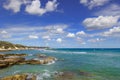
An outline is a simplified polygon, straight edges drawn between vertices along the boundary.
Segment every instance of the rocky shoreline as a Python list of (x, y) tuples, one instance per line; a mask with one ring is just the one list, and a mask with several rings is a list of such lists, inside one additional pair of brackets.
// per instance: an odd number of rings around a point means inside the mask
[[(26, 64), (35, 65), (40, 65), (52, 63), (52, 62), (57, 60), (55, 57), (47, 56), (43, 54), (37, 54), (33, 56), (36, 56), (37, 58), (25, 60), (27, 59), (25, 57), (29, 56), (26, 54), (0, 54), (0, 69), (2, 69), (15, 65), (22, 65)], [(38, 79), (37, 79), (37, 75), (35, 74), (25, 73), (23, 74), (16, 74), (8, 76), (7, 76), (0, 78), (0, 80), (40, 80)], [(72, 75), (72, 78), (74, 74), (70, 72), (66, 73), (68, 72), (63, 72), (65, 73), (54, 73), (54, 80), (55, 80), (59, 79), (57, 80), (64, 79), (69, 78), (67, 79), (71, 78)]]
[[(36, 56), (36, 58), (32, 59), (27, 59), (25, 58), (30, 55), (25, 54), (0, 54), (0, 69), (2, 69), (13, 66), (14, 65), (23, 65), (27, 64), (32, 65), (42, 65), (52, 63), (52, 62), (57, 60), (55, 57), (47, 56), (43, 54), (36, 54), (32, 56)], [(78, 73), (70, 71), (65, 71), (61, 72), (55, 72), (51, 75), (49, 76), (53, 78), (53, 80), (74, 80), (74, 79), (76, 75), (80, 75), (89, 77), (93, 77), (92, 76), (90, 73), (82, 71), (79, 71)], [(35, 73), (34, 74), (30, 73), (18, 73), (20, 74), (16, 73), (18, 74), (12, 74), (8, 76), (1, 77), (0, 80), (40, 80), (38, 79), (40, 75)]]
[[(52, 63), (52, 62), (57, 60), (55, 57), (47, 56), (43, 54), (39, 54), (35, 55), (38, 57), (34, 59), (28, 59), (28, 61), (25, 57), (29, 56), (26, 54), (0, 54), (0, 69), (2, 69), (15, 65), (23, 65), (27, 64), (32, 65), (42, 65)], [(0, 79), (1, 80), (36, 80), (36, 76), (32, 75), (31, 76), (28, 74), (15, 74), (17, 75), (8, 76)]]
[(42, 54), (36, 55), (39, 57), (35, 59), (31, 59), (27, 60), (24, 58), (28, 55), (26, 54), (0, 54), (0, 68), (4, 68), (9, 67), (13, 65), (19, 65), (28, 64), (35, 65), (42, 64), (40, 65), (45, 64), (47, 64), (53, 62), (51, 61), (55, 61), (58, 60), (54, 57), (48, 56)]

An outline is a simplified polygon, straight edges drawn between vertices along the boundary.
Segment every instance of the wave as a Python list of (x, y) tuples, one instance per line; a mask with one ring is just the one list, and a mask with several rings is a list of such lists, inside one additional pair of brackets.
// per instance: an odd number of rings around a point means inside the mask
[(44, 65), (50, 65), (55, 63), (55, 61), (52, 61), (47, 64)]
[(81, 55), (90, 55), (97, 56), (101, 56), (114, 57), (118, 57), (119, 56), (120, 58), (120, 54), (112, 53), (106, 53), (100, 52), (102, 53), (98, 52), (87, 52), (83, 51), (85, 52), (72, 51), (65, 51), (51, 50), (45, 50), (41, 52), (48, 53), (53, 53), (57, 54), (55, 53), (59, 54), (57, 53), (64, 54), (68, 54)]
[[(49, 65), (54, 64), (57, 59), (53, 60), (48, 63), (43, 65)], [(38, 61), (43, 62), (43, 60), (39, 58), (34, 58), (34, 60), (40, 60)]]
[(44, 70), (44, 73), (36, 74), (37, 77), (36, 80), (43, 80), (46, 79), (44, 80), (48, 79), (47, 80), (52, 77), (52, 75), (56, 72), (52, 72), (48, 70)]
[(67, 54), (87, 54), (87, 52), (77, 52), (73, 51), (75, 52), (71, 51), (72, 52), (68, 51), (63, 51), (51, 50), (45, 50), (41, 52), (50, 53), (54, 53)]

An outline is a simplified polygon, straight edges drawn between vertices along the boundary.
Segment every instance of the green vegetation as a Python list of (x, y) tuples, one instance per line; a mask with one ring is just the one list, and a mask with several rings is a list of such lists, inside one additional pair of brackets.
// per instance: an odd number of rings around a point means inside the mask
[(18, 44), (14, 44), (6, 41), (0, 41), (0, 49), (14, 49), (19, 48), (17, 49), (22, 48), (26, 48), (26, 46)]
[(26, 46), (19, 44), (15, 44), (5, 41), (0, 41), (0, 50), (10, 50), (23, 49), (49, 49), (49, 47), (44, 47), (32, 46)]

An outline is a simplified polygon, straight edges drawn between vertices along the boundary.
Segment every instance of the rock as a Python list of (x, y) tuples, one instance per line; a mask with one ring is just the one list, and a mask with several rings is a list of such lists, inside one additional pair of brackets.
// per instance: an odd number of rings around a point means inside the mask
[(26, 80), (27, 75), (23, 74), (22, 75), (18, 75), (8, 76), (1, 79), (2, 80)]
[(64, 71), (66, 72), (61, 72), (55, 73), (55, 80), (73, 80), (75, 75), (77, 75), (75, 73), (68, 71)]
[(86, 76), (91, 76), (93, 75), (89, 73), (84, 71), (79, 71), (79, 75)]
[(4, 54), (0, 54), (0, 59), (3, 59), (4, 58)]
[(48, 57), (45, 55), (39, 55), (40, 58), (33, 59), (27, 60), (25, 60), (24, 56), (25, 58), (26, 54), (0, 54), (0, 68), (5, 68), (13, 65), (17, 65), (28, 64), (33, 64), (31, 65), (40, 64), (47, 64), (52, 62), (58, 59), (55, 58), (53, 57)]
[(26, 59), (22, 57), (26, 55), (27, 54), (0, 54), (0, 68), (5, 68), (13, 65), (25, 60)]
[(39, 58), (45, 58), (48, 57), (44, 54), (37, 54), (36, 56)]
[(27, 59), (26, 64), (41, 64), (39, 60), (28, 60)]
[(36, 80), (36, 76), (32, 74), (28, 74), (26, 78), (26, 80)]
[(0, 63), (0, 68), (5, 68), (9, 66), (9, 63)]
[(56, 58), (52, 57), (48, 57), (44, 59), (44, 64), (47, 64), (52, 62), (56, 60)]
[(21, 74), (16, 74), (18, 75), (8, 76), (1, 79), (0, 80), (36, 80), (36, 76), (34, 75)]
[(24, 57), (28, 55), (26, 54), (4, 54), (5, 57), (13, 56)]

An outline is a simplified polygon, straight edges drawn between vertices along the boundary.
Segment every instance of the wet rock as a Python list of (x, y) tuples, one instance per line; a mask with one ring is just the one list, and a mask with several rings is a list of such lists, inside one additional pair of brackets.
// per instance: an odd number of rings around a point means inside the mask
[[(35, 64), (47, 64), (53, 62), (53, 61), (58, 60), (56, 58), (53, 57), (47, 57), (46, 55), (39, 55), (39, 57), (42, 57), (42, 58), (37, 58), (37, 59), (30, 59), (30, 60), (26, 60), (24, 57), (26, 56), (26, 54), (0, 54), (0, 68), (6, 68), (6, 67), (12, 66), (12, 65), (23, 65), (23, 64), (32, 64), (32, 65), (35, 65)], [(44, 57), (44, 58), (43, 58)]]
[(35, 75), (31, 74), (27, 74), (26, 80), (36, 80), (37, 77)]
[(3, 58), (5, 59), (1, 59), (0, 62), (0, 68), (5, 68), (13, 65), (25, 60), (25, 58)]
[(79, 75), (85, 76), (89, 76), (89, 77), (93, 75), (89, 73), (84, 71), (79, 71)]
[(44, 59), (44, 64), (47, 64), (57, 60), (56, 58), (52, 57), (48, 57)]
[(3, 68), (5, 68), (9, 66), (9, 63), (0, 63), (0, 69)]
[(26, 63), (29, 64), (41, 64), (39, 60), (27, 60)]
[(72, 72), (68, 71), (64, 71), (66, 72), (61, 72), (55, 73), (55, 80), (73, 80), (76, 74)]
[(39, 58), (45, 58), (48, 57), (44, 54), (37, 54), (36, 56)]

